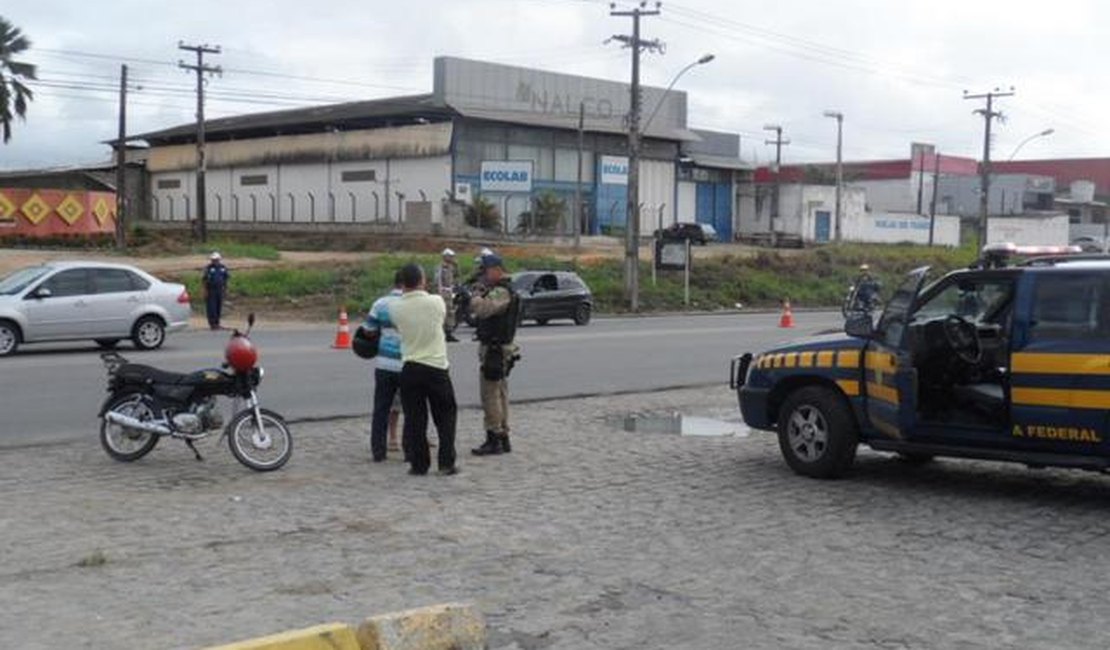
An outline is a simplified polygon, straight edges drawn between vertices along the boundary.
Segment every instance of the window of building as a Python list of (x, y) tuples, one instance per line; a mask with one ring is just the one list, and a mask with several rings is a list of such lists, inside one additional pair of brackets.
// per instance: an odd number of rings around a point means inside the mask
[(181, 187), (181, 183), (180, 179), (159, 179), (156, 185), (158, 189), (178, 189)]
[(264, 174), (255, 174), (253, 175), (242, 175), (240, 178), (240, 186), (263, 186), (268, 185), (268, 175)]
[(357, 170), (345, 171), (341, 173), (341, 182), (372, 182), (376, 180), (376, 170), (369, 169), (367, 170)]
[(509, 144), (507, 148), (507, 160), (520, 161), (533, 161), (534, 177), (537, 180), (553, 180), (554, 174), (554, 156), (552, 148), (517, 144)]
[[(554, 152), (554, 181), (575, 182), (577, 179), (578, 149), (557, 148)], [(582, 157), (582, 177), (583, 183), (591, 183), (593, 179), (594, 158), (592, 151), (584, 150)]]

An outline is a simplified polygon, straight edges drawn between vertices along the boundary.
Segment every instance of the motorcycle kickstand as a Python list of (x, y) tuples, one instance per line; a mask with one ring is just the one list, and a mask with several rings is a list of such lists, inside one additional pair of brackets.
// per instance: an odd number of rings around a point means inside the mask
[(204, 459), (194, 445), (193, 440), (189, 439), (185, 439), (185, 443), (188, 447), (194, 454), (197, 461), (203, 461)]

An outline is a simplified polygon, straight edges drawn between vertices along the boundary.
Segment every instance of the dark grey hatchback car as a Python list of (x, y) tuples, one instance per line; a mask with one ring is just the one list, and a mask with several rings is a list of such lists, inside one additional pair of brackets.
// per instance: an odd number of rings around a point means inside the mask
[(576, 273), (563, 271), (525, 271), (512, 274), (512, 285), (521, 297), (521, 319), (534, 321), (540, 325), (546, 325), (551, 319), (571, 319), (578, 325), (586, 325), (591, 319), (593, 307), (593, 296), (585, 283)]

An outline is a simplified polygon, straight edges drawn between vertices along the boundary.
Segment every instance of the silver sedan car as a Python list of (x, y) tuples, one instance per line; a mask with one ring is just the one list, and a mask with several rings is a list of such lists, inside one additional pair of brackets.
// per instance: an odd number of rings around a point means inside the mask
[(137, 268), (125, 265), (91, 262), (53, 262), (21, 269), (0, 280), (0, 356), (11, 355), (21, 344), (92, 339), (103, 348), (111, 348), (124, 339), (131, 339), (137, 348), (146, 350), (159, 348), (164, 342), (167, 333), (187, 328), (191, 311), (188, 293), (183, 285), (164, 282)]

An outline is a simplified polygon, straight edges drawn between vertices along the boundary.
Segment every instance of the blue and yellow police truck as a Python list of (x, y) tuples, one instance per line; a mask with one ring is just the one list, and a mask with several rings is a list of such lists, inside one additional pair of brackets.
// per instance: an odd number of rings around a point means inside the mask
[(999, 245), (986, 247), (979, 263), (928, 283), (928, 267), (912, 271), (892, 295), (877, 322), (866, 312), (847, 314), (844, 334), (804, 339), (754, 355), (749, 353), (733, 358), (730, 383), (737, 392), (743, 419), (752, 428), (776, 431), (784, 459), (796, 473), (817, 478), (836, 478), (849, 471), (860, 443), (879, 451), (896, 453), (910, 463), (923, 463), (939, 456), (1018, 462), (1031, 467), (1062, 467), (1110, 471), (1110, 277), (1110, 256), (1076, 254), (1079, 249)]

